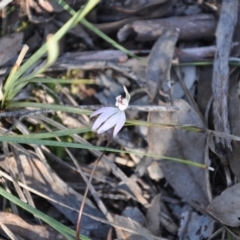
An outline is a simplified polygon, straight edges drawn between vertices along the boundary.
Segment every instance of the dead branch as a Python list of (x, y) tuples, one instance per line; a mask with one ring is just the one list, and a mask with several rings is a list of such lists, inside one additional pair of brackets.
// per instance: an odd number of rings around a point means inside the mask
[(217, 23), (214, 16), (211, 14), (199, 14), (197, 15), (178, 17), (173, 17), (160, 19), (148, 20), (144, 20), (134, 21), (133, 23), (125, 25), (124, 27), (120, 29), (117, 36), (119, 41), (122, 42), (126, 40), (130, 36), (135, 35), (135, 40), (140, 41), (153, 41), (159, 38), (162, 34), (164, 29), (176, 29), (176, 28), (180, 29), (179, 40), (193, 40), (205, 38), (213, 38)]

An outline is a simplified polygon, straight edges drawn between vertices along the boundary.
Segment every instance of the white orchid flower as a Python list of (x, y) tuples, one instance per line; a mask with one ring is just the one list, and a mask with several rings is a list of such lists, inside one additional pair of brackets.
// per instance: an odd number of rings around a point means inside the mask
[(120, 95), (121, 96), (116, 97), (116, 107), (104, 107), (97, 110), (93, 112), (90, 116), (90, 118), (92, 117), (100, 114), (100, 115), (96, 120), (92, 127), (92, 131), (98, 130), (97, 131), (98, 135), (99, 134), (108, 130), (113, 127), (114, 127), (113, 136), (114, 138), (123, 126), (126, 120), (126, 116), (124, 110), (126, 110), (128, 106), (130, 99), (130, 95), (127, 90), (125, 86), (124, 85), (124, 90), (126, 94), (126, 98), (124, 98)]

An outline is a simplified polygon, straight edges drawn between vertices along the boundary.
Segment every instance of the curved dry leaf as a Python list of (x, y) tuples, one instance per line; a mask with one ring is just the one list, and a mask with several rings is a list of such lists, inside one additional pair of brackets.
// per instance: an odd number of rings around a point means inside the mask
[[(206, 137), (205, 133), (199, 133), (176, 128), (163, 128), (149, 127), (148, 136), (148, 141), (151, 154), (152, 153), (164, 156), (173, 157), (189, 160), (199, 163), (204, 164)], [(191, 200), (195, 200), (207, 206), (211, 198), (211, 194), (209, 188), (208, 171), (196, 167), (167, 160), (161, 160), (161, 166), (166, 179), (175, 190), (180, 197), (191, 205), (193, 204)], [(180, 110), (172, 113), (168, 112), (150, 113), (149, 116), (149, 122), (156, 123), (167, 123), (185, 125), (193, 125), (203, 127), (203, 126), (199, 117), (195, 112), (184, 100), (180, 99), (174, 103)]]
[(150, 54), (149, 59), (146, 70), (147, 87), (150, 97), (154, 100), (159, 90), (161, 90), (168, 95), (171, 86), (170, 81), (170, 69), (172, 64), (172, 60), (176, 43), (177, 41), (179, 32), (176, 30), (170, 30), (164, 29), (163, 33), (155, 43), (152, 49)]
[(233, 227), (239, 227), (240, 225), (240, 183), (238, 183), (222, 192), (222, 194), (213, 199), (213, 200), (207, 208), (208, 213), (210, 214), (219, 221), (225, 225)]

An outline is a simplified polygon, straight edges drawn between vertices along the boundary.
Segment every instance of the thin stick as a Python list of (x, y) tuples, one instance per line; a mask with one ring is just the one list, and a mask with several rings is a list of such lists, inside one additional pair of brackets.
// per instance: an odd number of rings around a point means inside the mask
[(0, 118), (16, 118), (28, 116), (32, 116), (41, 114), (46, 113), (53, 113), (54, 111), (55, 110), (48, 109), (32, 110), (26, 109), (22, 109), (20, 110), (12, 111), (0, 112)]
[(202, 124), (205, 130), (207, 127), (207, 125), (203, 115), (202, 114), (196, 102), (192, 96), (185, 83), (183, 79), (182, 78), (180, 70), (181, 69), (177, 66), (175, 69), (176, 74), (181, 85), (189, 102), (192, 108), (195, 110), (202, 122)]
[[(178, 107), (174, 106), (165, 106), (147, 105), (143, 106), (133, 105), (129, 105), (127, 109), (127, 110), (134, 111), (139, 111), (152, 112), (169, 111), (175, 111), (179, 110)], [(100, 108), (101, 107), (116, 107), (112, 105), (105, 106), (103, 105), (79, 105), (79, 106), (81, 109), (96, 110)]]
[[(79, 240), (79, 238), (81, 227), (81, 220), (83, 212), (83, 210), (87, 197), (92, 179), (97, 167), (98, 163), (100, 162), (104, 155), (106, 151), (103, 151), (102, 153), (96, 161), (91, 173), (90, 177), (88, 181), (87, 185), (83, 198), (80, 208), (77, 222), (76, 231), (76, 240)], [(108, 147), (110, 143), (110, 140), (112, 135), (111, 134), (106, 145), (106, 147)]]
[(15, 64), (17, 67), (18, 69), (21, 64), (29, 48), (28, 45), (25, 44), (22, 49)]

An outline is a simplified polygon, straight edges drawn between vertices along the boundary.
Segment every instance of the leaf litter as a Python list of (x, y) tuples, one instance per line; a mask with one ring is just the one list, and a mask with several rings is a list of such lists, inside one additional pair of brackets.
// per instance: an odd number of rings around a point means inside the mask
[[(211, 1), (171, 1), (161, 0), (144, 2), (140, 0), (133, 1), (104, 0), (88, 15), (88, 20), (95, 27), (112, 37), (133, 53), (141, 56), (141, 60), (132, 58), (115, 49), (85, 27), (79, 24), (66, 35), (60, 43), (61, 55), (53, 65), (44, 73), (43, 77), (60, 78), (90, 78), (95, 80), (95, 85), (72, 84), (70, 88), (58, 86), (56, 90), (49, 85), (30, 83), (14, 100), (37, 101), (48, 104), (58, 100), (63, 105), (85, 107), (98, 104), (105, 105), (113, 105), (117, 96), (123, 94), (122, 87), (126, 86), (131, 95), (132, 108), (127, 109), (127, 118), (132, 120), (133, 125), (123, 128), (111, 143), (113, 148), (146, 152), (189, 160), (215, 168), (215, 172), (211, 173), (203, 169), (162, 159), (154, 159), (123, 153), (105, 154), (102, 162), (97, 168), (84, 209), (85, 213), (81, 225), (82, 233), (94, 239), (105, 239), (109, 238), (138, 239), (206, 239), (212, 236), (216, 240), (220, 234), (231, 234), (235, 238), (240, 236), (235, 228), (239, 226), (238, 206), (239, 202), (239, 166), (239, 115), (237, 106), (239, 101), (238, 84), (239, 68), (231, 66), (229, 76), (225, 71), (224, 85), (222, 78), (212, 84), (212, 66), (180, 66), (186, 62), (190, 65), (194, 61), (204, 65), (206, 60), (219, 65), (217, 54), (222, 51), (227, 56), (238, 61), (239, 51), (239, 35), (233, 27), (233, 39), (227, 38), (228, 48), (221, 47), (223, 18), (238, 29), (240, 22), (235, 13), (226, 20), (221, 4), (216, 4)], [(101, 152), (96, 150), (87, 151), (75, 149), (54, 149), (35, 145), (3, 144), (3, 153), (0, 165), (2, 170), (11, 174), (13, 185), (3, 179), (3, 184), (7, 189), (18, 193), (22, 200), (75, 228), (78, 212), (50, 201), (23, 191), (16, 185), (19, 179), (31, 188), (78, 210), (94, 162)], [(24, 43), (30, 43), (30, 55), (44, 42), (48, 34), (56, 32), (72, 15), (55, 1), (27, 1), (25, 14), (28, 18), (28, 26), (22, 31), (16, 32), (12, 23), (22, 24), (9, 13), (9, 30), (0, 40), (2, 82), (6, 78)], [(10, 128), (10, 134), (16, 134), (18, 130), (29, 133), (71, 128), (75, 126), (93, 126), (88, 117), (67, 113), (61, 114), (42, 111), (39, 116), (27, 115), (23, 119), (17, 115), (21, 110), (13, 111), (1, 114), (1, 130), (2, 134)], [(72, 135), (69, 141), (103, 147), (109, 133), (98, 135), (87, 132), (81, 135)], [(12, 238), (16, 235), (27, 238), (18, 228), (9, 226), (7, 216), (1, 221), (0, 228)], [(18, 225), (27, 226), (18, 217), (24, 218), (15, 205), (11, 204), (13, 214), (9, 215)], [(224, 147), (213, 136), (231, 140), (231, 149)], [(134, 120), (147, 121), (151, 126), (134, 126)], [(219, 122), (215, 122), (219, 116), (223, 118), (225, 126), (222, 133)], [(224, 9), (231, 9), (235, 1), (225, 1)], [(82, 4), (77, 0), (72, 6), (76, 11)], [(147, 114), (141, 110), (149, 110), (151, 105), (154, 111)], [(158, 107), (166, 107), (164, 112), (155, 111)], [(190, 129), (174, 127), (179, 125), (193, 127)], [(216, 108), (212, 109), (213, 91)], [(52, 239), (58, 239), (58, 233), (54, 232)], [(222, 230), (216, 222), (227, 226)], [(219, 93), (222, 94), (221, 101), (216, 101)], [(110, 224), (116, 230), (109, 232)], [(34, 231), (38, 231), (39, 226), (35, 224)], [(229, 92), (224, 91), (229, 83)], [(225, 65), (230, 59), (224, 58)], [(166, 124), (159, 128), (158, 123)], [(35, 67), (42, 64), (40, 60)], [(85, 217), (88, 213), (93, 217)], [(217, 11), (220, 17), (216, 19)]]

